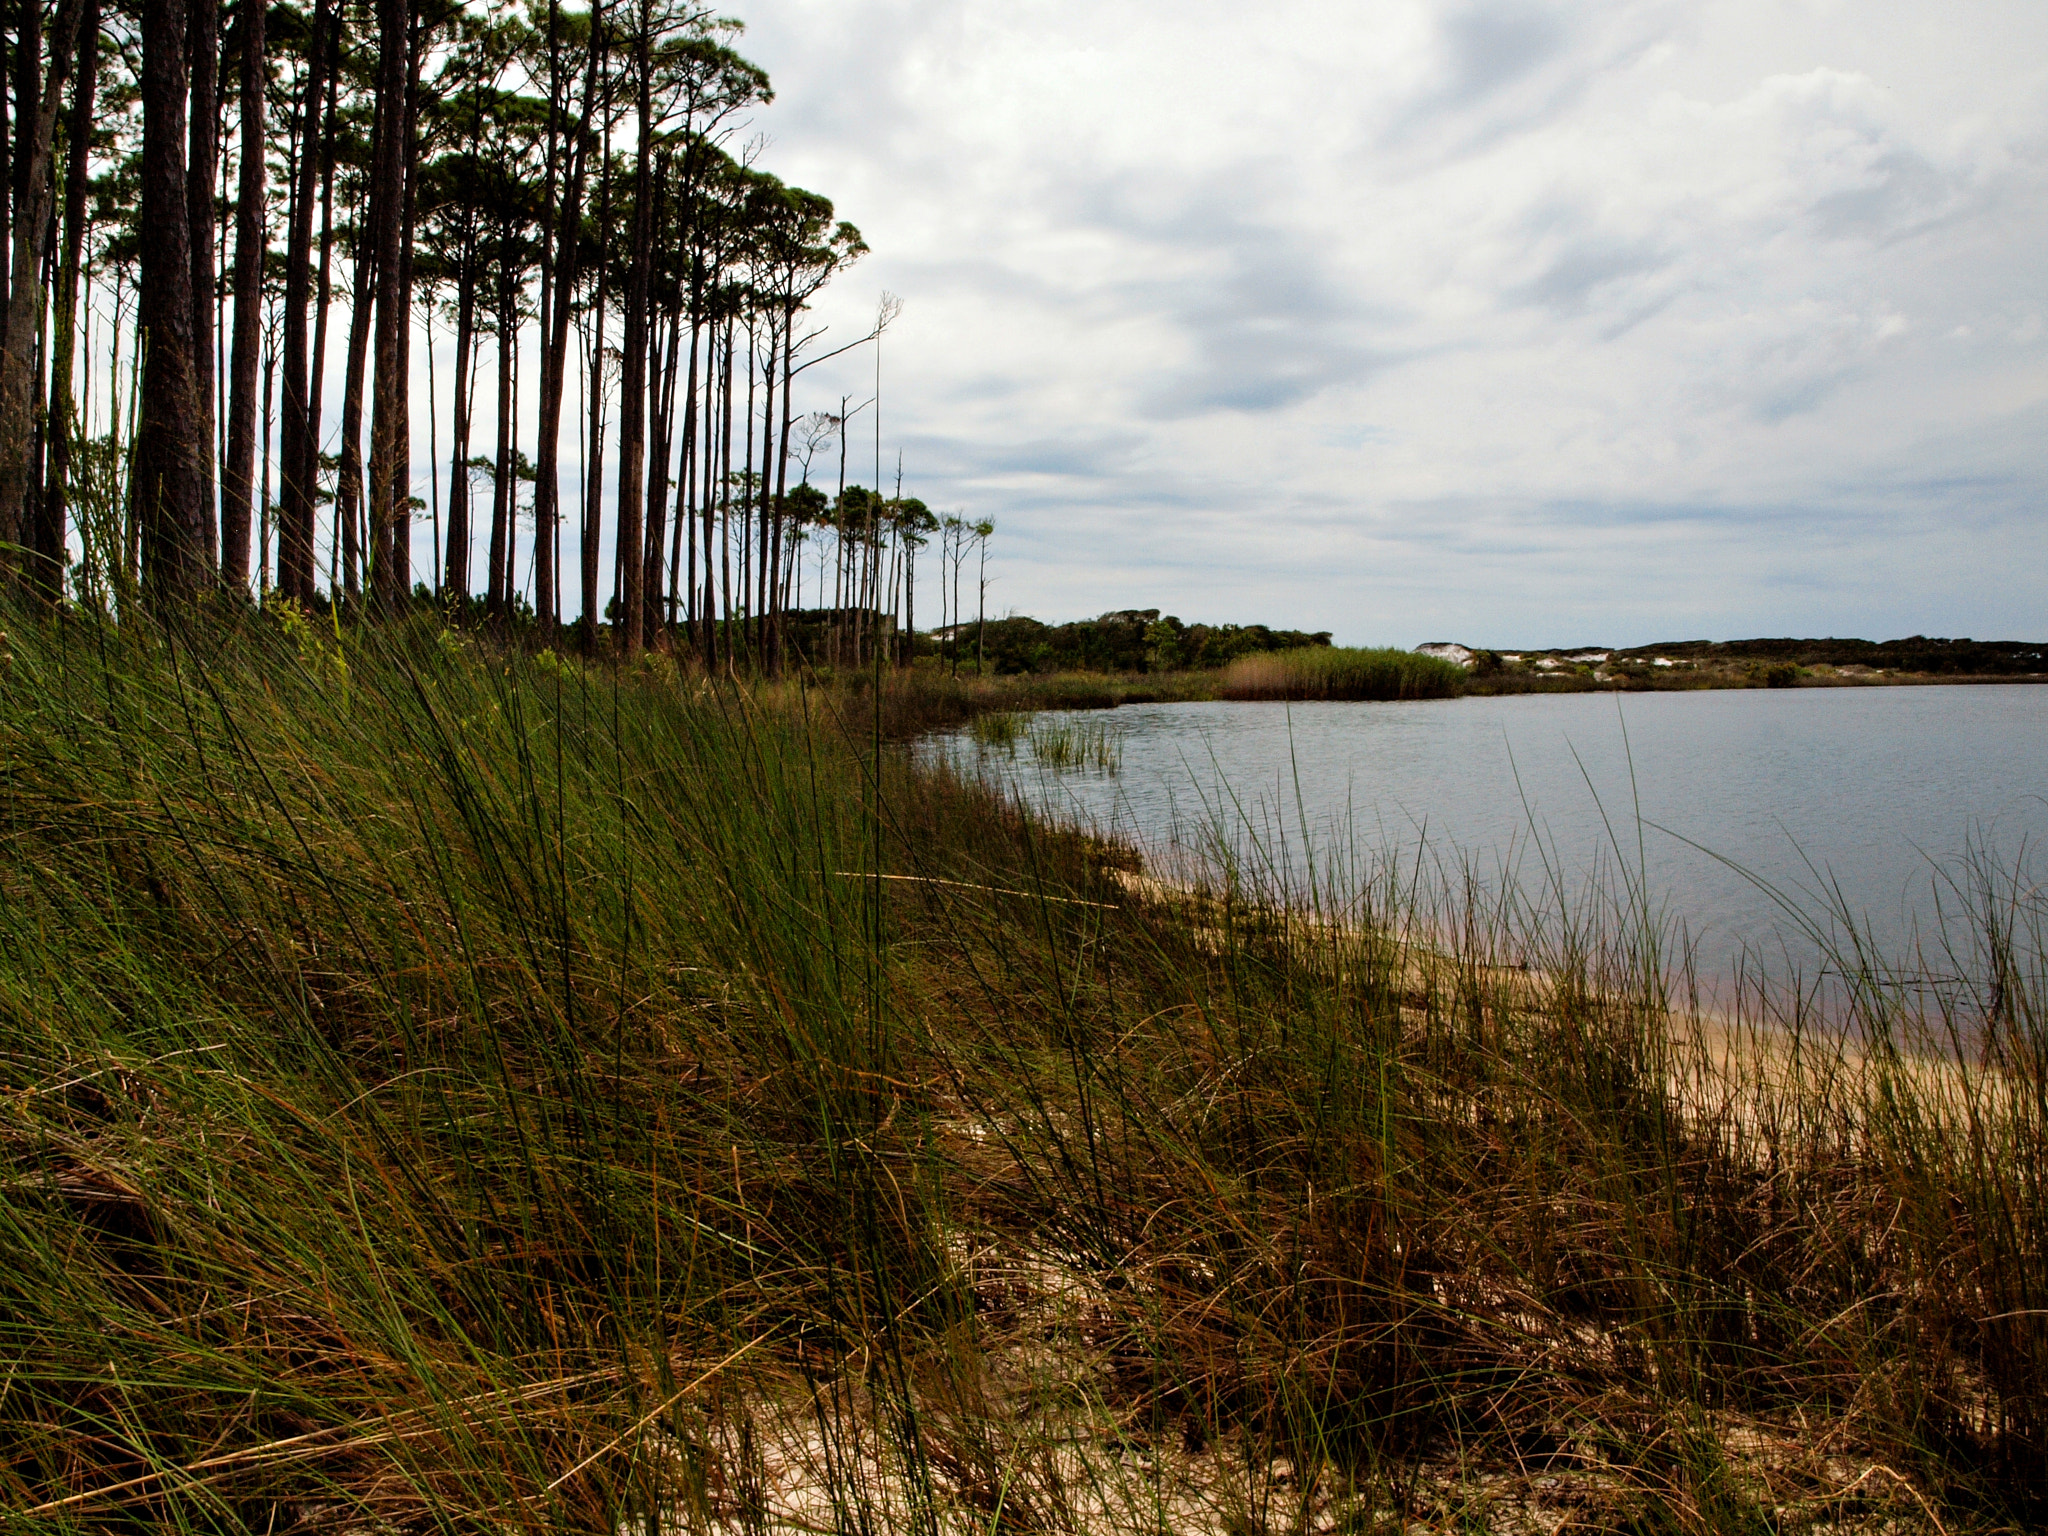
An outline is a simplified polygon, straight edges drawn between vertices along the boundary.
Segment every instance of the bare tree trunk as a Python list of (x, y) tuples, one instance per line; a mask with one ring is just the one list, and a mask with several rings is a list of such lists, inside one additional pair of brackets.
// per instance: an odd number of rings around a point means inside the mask
[(410, 0), (377, 0), (379, 64), (377, 128), (374, 143), (367, 230), (376, 263), (376, 298), (373, 343), (374, 366), (369, 490), (372, 608), (388, 616), (396, 613), (402, 591), (398, 531), (401, 510), (393, 506), (399, 442), (404, 426), (399, 381), (401, 362), (400, 334), (405, 324), (402, 255), (403, 208), (408, 177), (403, 153), (409, 138), (406, 107), (410, 32)]
[(846, 627), (846, 606), (848, 563), (848, 545), (844, 500), (847, 454), (847, 396), (842, 395), (839, 422), (839, 459), (837, 495), (834, 506), (834, 540), (835, 546), (833, 643), (832, 658), (834, 667), (839, 666)]
[[(696, 548), (692, 520), (694, 505), (698, 359), (698, 328), (694, 304), (688, 317), (690, 341), (682, 436), (669, 563), (668, 600), (668, 622), (673, 626), (681, 619), (694, 645), (695, 635), (694, 619)], [(688, 612), (678, 613), (678, 592), (683, 579), (683, 544), (688, 544), (689, 594)], [(676, 318), (680, 332), (682, 315)]]
[(619, 440), (620, 476), (615, 540), (619, 556), (617, 633), (627, 658), (639, 651), (643, 637), (644, 555), (645, 423), (649, 273), (652, 249), (651, 140), (653, 125), (651, 98), (651, 40), (649, 0), (640, 0), (640, 26), (635, 49), (637, 124), (630, 263), (626, 282)]
[(67, 502), (75, 410), (72, 382), (77, 328), (77, 309), (87, 209), (90, 143), (98, 72), (99, 0), (87, 0), (79, 31), (77, 76), (71, 120), (67, 129), (67, 164), (63, 250), (51, 384), (49, 481), (37, 508), (34, 546), (40, 559), (39, 576), (47, 600), (61, 598), (67, 548)]
[[(11, 251), (12, 171), (12, 141), (9, 130), (8, 92), (0, 87), (0, 252)], [(5, 28), (0, 28), (0, 80), (4, 80), (7, 57)], [(21, 8), (29, 6), (39, 7), (41, 0), (16, 0), (16, 12), (0, 11), (0, 15), (18, 14)], [(4, 305), (0, 305), (0, 347), (5, 343), (6, 313)]]
[(723, 403), (721, 470), (719, 477), (721, 580), (722, 617), (726, 626), (725, 636), (728, 661), (731, 648), (731, 625), (734, 615), (732, 596), (731, 531), (733, 457), (732, 451), (735, 402), (733, 351), (737, 326), (736, 316), (728, 314), (725, 326), (723, 375), (722, 387)]
[(259, 354), (261, 345), (262, 267), (268, 239), (264, 209), (265, 184), (264, 92), (266, 53), (264, 5), (243, 0), (239, 7), (243, 36), (239, 86), (240, 150), (234, 278), (234, 310), (228, 435), (222, 509), (222, 578), (227, 589), (245, 593), (249, 578)]
[(372, 281), (375, 271), (374, 251), (368, 244), (363, 200), (358, 198), (350, 328), (341, 427), (341, 440), (337, 480), (337, 516), (342, 533), (345, 593), (352, 600), (362, 594), (360, 573), (364, 550), (362, 535), (363, 463), (361, 453), (363, 398), (371, 324)]
[(29, 507), (30, 459), (36, 401), (35, 358), (46, 291), (43, 270), (53, 201), (52, 148), (56, 121), (77, 40), (83, 6), (80, 0), (63, 0), (52, 27), (48, 77), (38, 80), (35, 27), (25, 25), (16, 45), (28, 61), (17, 73), (18, 137), (15, 168), (17, 193), (13, 223), (12, 266), (7, 300), (4, 350), (0, 350), (0, 545), (25, 544), (31, 532)]
[[(679, 311), (666, 316), (666, 346), (659, 351), (656, 391), (656, 420), (650, 464), (646, 569), (643, 576), (646, 603), (647, 643), (653, 643), (659, 630), (673, 622), (663, 599), (664, 547), (668, 541), (668, 492), (682, 316)], [(650, 368), (657, 366), (657, 350), (650, 346)]]
[[(319, 142), (321, 163), (321, 227), (315, 297), (315, 321), (305, 413), (306, 428), (302, 445), (303, 482), (306, 488), (305, 539), (310, 564), (318, 499), (320, 435), (332, 292), (331, 264), (334, 239), (333, 197), (338, 96), (338, 68), (344, 17), (339, 11), (333, 16), (327, 89), (328, 95)], [(343, 595), (354, 596), (353, 578), (332, 569), (346, 545), (339, 521), (340, 497), (336, 497), (337, 516), (330, 543), (330, 596), (338, 601)], [(344, 583), (339, 589), (334, 585), (338, 575)]]
[[(545, 537), (552, 549), (557, 543), (560, 511), (559, 450), (562, 404), (567, 374), (568, 338), (577, 272), (577, 244), (586, 171), (590, 119), (597, 102), (604, 47), (602, 0), (593, 0), (583, 107), (570, 156), (570, 170), (553, 231), (543, 231), (543, 244), (550, 242), (552, 290), (548, 306), (536, 457), (536, 537)], [(587, 556), (580, 578), (584, 608), (581, 624), (585, 649), (595, 647), (597, 615), (591, 611), (595, 590)], [(557, 12), (551, 0), (550, 19), (551, 66), (555, 57)], [(553, 90), (551, 82), (551, 125), (554, 120)]]
[[(7, 150), (0, 163), (5, 172), (6, 230), (8, 238), (0, 242), (0, 260), (11, 254), (28, 201), (29, 173), (32, 167), (36, 117), (33, 107), (40, 90), (42, 0), (17, 0), (9, 13), (14, 21), (13, 77), (14, 133), (10, 140), (4, 132), (4, 112), (0, 112), (0, 143)], [(0, 348), (5, 346), (11, 323), (11, 310), (0, 304)], [(4, 53), (6, 31), (0, 29), (0, 53)]]
[(274, 520), (271, 473), (272, 445), (276, 403), (275, 377), (278, 363), (276, 310), (273, 305), (265, 335), (262, 390), (263, 444), (259, 490), (259, 532), (257, 550), (257, 590), (260, 598), (266, 596), (271, 589), (271, 537)]
[(585, 492), (583, 501), (579, 552), (583, 611), (588, 645), (594, 647), (598, 620), (599, 560), (605, 415), (602, 378), (605, 340), (605, 265), (600, 257), (594, 316), (595, 343), (591, 358), (586, 409), (589, 421)]
[(756, 666), (766, 672), (769, 665), (768, 649), (772, 593), (771, 536), (774, 508), (770, 495), (775, 434), (775, 404), (777, 396), (776, 359), (778, 350), (776, 318), (771, 308), (766, 315), (768, 345), (764, 368), (763, 440), (760, 476), (755, 496), (760, 522), (758, 531), (759, 577), (757, 584)]
[(405, 168), (402, 203), (397, 317), (398, 321), (393, 391), (396, 425), (389, 468), (393, 510), (391, 587), (398, 603), (409, 602), (412, 591), (411, 537), (413, 524), (409, 390), (414, 280), (413, 259), (418, 180), (409, 170), (418, 163), (418, 103), (421, 65), (427, 30), (416, 7), (411, 6), (402, 159)]
[(754, 533), (757, 486), (754, 464), (754, 434), (758, 363), (757, 340), (751, 319), (747, 326), (748, 351), (747, 388), (744, 421), (744, 467), (739, 479), (739, 595), (737, 612), (748, 615), (741, 623), (740, 631), (752, 662), (758, 666), (757, 644), (753, 631), (758, 603), (752, 592)]
[(215, 334), (215, 307), (217, 294), (215, 180), (218, 169), (218, 84), (220, 53), (218, 0), (190, 0), (187, 39), (190, 75), (189, 147), (187, 189), (192, 279), (194, 387), (199, 419), (202, 519), (209, 566), (217, 563), (216, 477), (218, 461)]
[(904, 538), (904, 619), (901, 643), (903, 663), (907, 665), (915, 660), (914, 637), (914, 565), (916, 545), (913, 540), (914, 529), (908, 529)]
[[(601, 523), (602, 452), (604, 417), (602, 380), (605, 339), (605, 314), (609, 269), (602, 241), (598, 248), (594, 311), (595, 346), (590, 365), (590, 389), (585, 408), (590, 418), (589, 439), (581, 540), (579, 554), (586, 647), (595, 648), (598, 621), (599, 561)], [(609, 78), (607, 70), (605, 86), (603, 153), (600, 164), (599, 228), (609, 228), (611, 213)]]
[[(782, 565), (784, 528), (782, 509), (786, 508), (788, 447), (792, 421), (791, 394), (793, 379), (793, 332), (796, 309), (795, 305), (785, 305), (782, 354), (783, 360), (782, 405), (780, 439), (781, 449), (776, 461), (776, 483), (773, 504), (778, 510), (775, 528), (775, 556), (778, 571)], [(772, 669), (779, 672), (782, 665), (783, 643), (783, 592), (778, 588), (773, 609), (769, 660)], [(794, 548), (794, 530), (791, 530), (791, 547)]]
[(207, 578), (201, 458), (205, 454), (192, 353), (192, 279), (185, 172), (186, 18), (184, 0), (154, 0), (143, 9), (143, 71), (144, 144), (141, 183), (141, 220), (150, 237), (140, 247), (139, 324), (145, 355), (140, 415), (131, 474), (131, 492), (144, 550), (144, 582), (155, 597), (178, 600), (193, 595)]
[[(554, 234), (561, 168), (560, 156), (564, 82), (561, 54), (560, 0), (548, 0), (546, 29), (548, 69), (543, 198), (540, 221), (538, 295), (541, 415), (545, 418), (547, 401), (558, 388), (552, 345), (554, 304), (553, 277), (555, 262)], [(537, 463), (533, 496), (537, 578), (536, 617), (551, 635), (560, 623), (560, 573), (557, 488), (552, 482), (544, 483)], [(537, 442), (537, 457), (545, 457)]]
[(472, 224), (466, 223), (463, 245), (459, 259), (452, 445), (445, 585), (459, 603), (470, 597), (469, 545), (470, 541), (470, 435), (471, 429), (469, 380), (473, 367), (471, 356), (474, 329), (476, 246)]
[[(512, 377), (516, 350), (516, 288), (510, 260), (500, 260), (497, 314), (498, 372), (497, 432), (486, 610), (494, 617), (502, 618), (510, 611), (515, 548), (515, 459), (513, 453)], [(502, 249), (510, 249), (509, 234)]]
[[(324, 67), (332, 49), (329, 32), (336, 29), (329, 0), (316, 0), (305, 91), (294, 131), (297, 153), (287, 246), (283, 326), (283, 395), (280, 445), (279, 589), (286, 598), (309, 604), (314, 594), (314, 542), (318, 424), (310, 415), (307, 323), (313, 222)], [(254, 282), (260, 295), (260, 252)], [(237, 330), (241, 325), (238, 270)]]
[[(714, 311), (706, 330), (705, 397), (703, 409), (703, 457), (699, 492), (702, 514), (704, 656), (707, 667), (715, 662), (713, 529), (714, 505), (719, 495), (718, 469), (720, 380), (713, 366), (720, 344), (718, 319)], [(728, 398), (730, 374), (729, 337), (724, 366)]]

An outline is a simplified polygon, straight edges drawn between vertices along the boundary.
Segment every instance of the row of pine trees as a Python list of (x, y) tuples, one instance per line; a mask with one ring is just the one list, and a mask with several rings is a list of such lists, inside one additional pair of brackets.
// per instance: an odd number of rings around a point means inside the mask
[[(989, 525), (938, 519), (913, 499), (846, 484), (850, 418), (879, 406), (882, 337), (899, 306), (886, 294), (868, 334), (832, 345), (807, 317), (815, 295), (867, 249), (826, 197), (786, 184), (759, 166), (761, 141), (741, 138), (771, 83), (736, 47), (740, 24), (682, 0), (528, 0), (524, 8), (427, 1), (0, 0), (6, 21), (0, 164), (7, 286), (0, 328), (0, 541), (18, 578), (54, 599), (83, 583), (164, 604), (219, 590), (392, 614), (425, 593), (463, 617), (600, 630), (626, 652), (661, 642), (778, 665), (788, 616), (804, 605), (836, 615), (833, 643), (861, 648), (914, 622), (915, 552), (936, 532), (955, 560)], [(810, 365), (872, 343), (877, 399), (799, 414), (793, 401)], [(425, 404), (429, 464), (417, 466), (413, 381), (423, 336), (430, 381), (452, 360), (452, 383)], [(810, 484), (812, 460), (837, 448), (833, 494)], [(416, 568), (415, 528), (432, 543), (431, 572)], [(581, 591), (564, 591), (568, 540)]]

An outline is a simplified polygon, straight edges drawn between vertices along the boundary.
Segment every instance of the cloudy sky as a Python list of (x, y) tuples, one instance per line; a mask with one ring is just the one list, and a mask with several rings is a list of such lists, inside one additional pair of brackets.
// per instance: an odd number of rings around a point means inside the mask
[[(1121, 606), (1333, 630), (1340, 642), (1614, 643), (1763, 634), (2048, 636), (2048, 5), (1887, 0), (1284, 1), (1251, 8), (1202, 0), (757, 0), (742, 47), (772, 72), (779, 100), (757, 117), (768, 169), (833, 197), (874, 248), (820, 306), (834, 340), (858, 335), (882, 288), (906, 300), (884, 352), (883, 454), (930, 505), (996, 519), (991, 605), (1060, 620)], [(864, 360), (812, 370), (812, 406), (868, 397)]]

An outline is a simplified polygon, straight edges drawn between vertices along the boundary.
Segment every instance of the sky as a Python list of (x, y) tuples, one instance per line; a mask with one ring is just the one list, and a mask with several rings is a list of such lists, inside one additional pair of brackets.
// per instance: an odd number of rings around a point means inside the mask
[[(883, 476), (942, 511), (992, 518), (990, 610), (1061, 620), (1152, 606), (1188, 619), (1331, 630), (1339, 643), (1538, 646), (1777, 635), (2048, 637), (2048, 5), (1887, 0), (1284, 1), (1249, 7), (1198, 0), (755, 0), (740, 47), (770, 71), (778, 98), (754, 117), (765, 169), (831, 196), (873, 249), (820, 298), (821, 349), (862, 334), (884, 289), (905, 303), (881, 350)], [(873, 395), (873, 349), (810, 370), (799, 410)], [(873, 417), (855, 419), (852, 479), (873, 479)]]

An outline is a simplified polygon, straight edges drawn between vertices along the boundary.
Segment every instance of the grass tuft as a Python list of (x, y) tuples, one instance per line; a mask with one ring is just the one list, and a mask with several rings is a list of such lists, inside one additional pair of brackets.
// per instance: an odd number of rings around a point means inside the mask
[(1086, 770), (1115, 776), (1121, 769), (1121, 743), (1103, 723), (1069, 718), (1058, 720), (1034, 720), (1029, 731), (1029, 740), (1035, 762), (1056, 772)]

